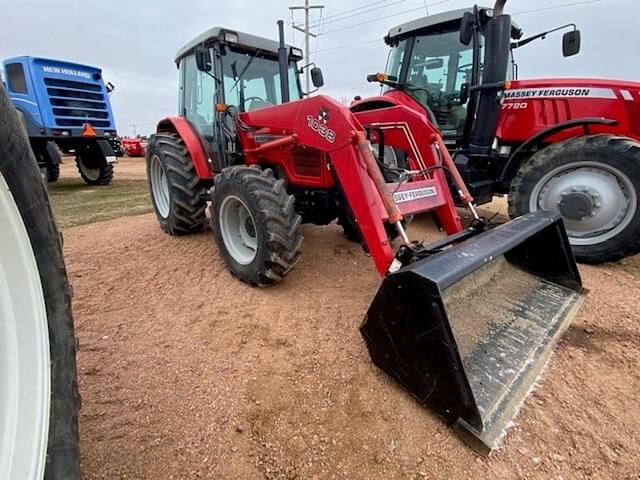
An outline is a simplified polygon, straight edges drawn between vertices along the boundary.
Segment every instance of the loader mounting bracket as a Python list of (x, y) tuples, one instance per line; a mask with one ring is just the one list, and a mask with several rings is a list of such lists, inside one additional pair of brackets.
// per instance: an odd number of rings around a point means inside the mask
[(405, 266), (440, 252), (444, 249), (450, 246), (470, 238), (491, 228), (490, 222), (480, 218), (473, 220), (467, 228), (455, 234), (450, 235), (440, 240), (425, 245), (421, 242), (414, 242), (410, 245), (401, 245), (398, 250), (395, 258), (401, 262), (402, 266)]

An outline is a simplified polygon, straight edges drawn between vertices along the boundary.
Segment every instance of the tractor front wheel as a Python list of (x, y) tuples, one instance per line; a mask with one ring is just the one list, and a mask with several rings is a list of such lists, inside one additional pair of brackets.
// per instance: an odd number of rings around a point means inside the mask
[(157, 133), (150, 138), (146, 158), (147, 175), (149, 184), (149, 188), (155, 213), (162, 229), (170, 235), (185, 235), (201, 232), (206, 224), (205, 212), (207, 187), (197, 175), (187, 148), (182, 140), (178, 135), (169, 133)]
[(640, 209), (637, 204), (640, 197), (640, 144), (628, 138), (604, 134), (576, 137), (553, 144), (537, 152), (523, 164), (512, 183), (509, 198), (509, 215), (513, 218), (535, 210), (554, 211), (562, 215), (572, 248), (577, 260), (588, 263), (597, 263), (619, 260), (626, 256), (640, 252)]
[(76, 164), (81, 177), (85, 183), (89, 185), (102, 186), (109, 185), (113, 178), (113, 164), (109, 163), (103, 149), (107, 148), (111, 155), (114, 155), (108, 141), (98, 140), (105, 143), (101, 145), (97, 142), (90, 142), (76, 147)]
[(300, 257), (300, 249), (303, 239), (299, 229), (301, 218), (294, 210), (294, 197), (286, 192), (284, 180), (275, 178), (271, 169), (262, 170), (256, 167), (234, 166), (224, 169), (215, 179), (215, 183), (211, 198), (210, 217), (215, 240), (225, 264), (234, 275), (251, 285), (264, 286), (277, 283), (293, 269)]

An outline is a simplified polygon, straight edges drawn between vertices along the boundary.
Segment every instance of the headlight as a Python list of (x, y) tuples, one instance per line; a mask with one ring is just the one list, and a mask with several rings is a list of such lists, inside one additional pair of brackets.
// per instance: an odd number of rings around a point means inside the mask
[(226, 42), (229, 43), (238, 43), (239, 41), (239, 37), (237, 33), (233, 32), (226, 32), (226, 31), (221, 34), (221, 39)]

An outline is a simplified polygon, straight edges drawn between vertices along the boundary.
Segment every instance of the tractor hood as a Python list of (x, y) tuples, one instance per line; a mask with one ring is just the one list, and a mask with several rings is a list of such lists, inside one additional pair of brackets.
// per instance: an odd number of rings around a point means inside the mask
[(622, 98), (626, 100), (640, 99), (640, 83), (630, 81), (590, 78), (547, 78), (543, 79), (537, 79), (515, 80), (510, 83), (510, 88), (504, 92), (505, 99), (560, 98), (573, 97), (584, 98), (598, 98), (611, 99)]

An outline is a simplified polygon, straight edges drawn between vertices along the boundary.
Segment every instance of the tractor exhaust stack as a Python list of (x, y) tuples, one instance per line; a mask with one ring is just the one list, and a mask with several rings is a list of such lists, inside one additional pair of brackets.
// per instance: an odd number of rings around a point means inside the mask
[(579, 308), (585, 294), (560, 216), (538, 211), (477, 235), (442, 252), (415, 262), (386, 277), (367, 313), (361, 331), (374, 363), (411, 392), (420, 403), (427, 405), (461, 432), (465, 441), (482, 454), (488, 454), (496, 446), (543, 369), (557, 341)]
[(279, 38), (278, 59), (280, 82), (282, 99), (282, 103), (286, 103), (290, 101), (289, 80), (288, 81), (289, 53), (285, 41), (284, 24), (283, 20), (277, 20)]

